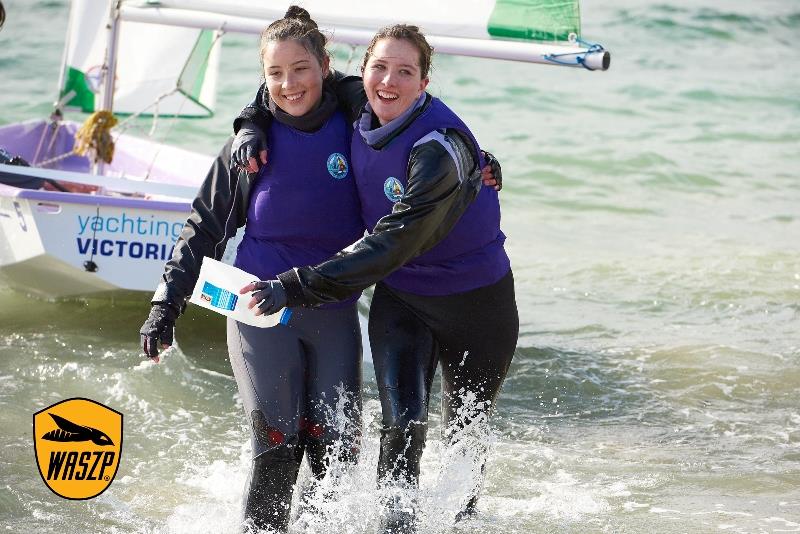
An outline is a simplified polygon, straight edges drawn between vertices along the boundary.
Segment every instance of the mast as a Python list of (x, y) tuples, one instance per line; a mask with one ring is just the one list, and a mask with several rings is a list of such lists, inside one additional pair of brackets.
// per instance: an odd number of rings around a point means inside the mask
[(68, 51), (71, 44), (72, 27), (74, 15), (74, 11), (72, 8), (68, 17), (66, 36), (61, 62), (58, 85), (56, 93), (57, 97), (53, 105), (54, 109), (51, 117), (51, 121), (61, 120), (62, 114), (62, 109), (64, 105), (75, 93), (71, 91), (63, 96), (61, 93), (64, 89), (66, 78)]
[(108, 37), (105, 61), (103, 67), (103, 98), (100, 110), (113, 111), (113, 106), (114, 87), (116, 75), (117, 52), (119, 37), (120, 7), (121, 0), (116, 0), (111, 3), (109, 16), (108, 31)]
[[(102, 68), (103, 72), (103, 96), (100, 110), (112, 112), (113, 108), (114, 88), (116, 76), (117, 53), (119, 38), (119, 31), (121, 0), (113, 0), (110, 5), (108, 25), (107, 24), (108, 34), (105, 63)], [(105, 164), (102, 160), (93, 165), (93, 173), (99, 175), (103, 175)]]

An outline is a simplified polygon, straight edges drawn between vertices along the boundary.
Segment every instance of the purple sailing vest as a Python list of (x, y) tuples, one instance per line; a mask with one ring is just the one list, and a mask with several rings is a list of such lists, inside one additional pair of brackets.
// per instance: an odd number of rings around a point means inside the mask
[[(364, 229), (359, 200), (350, 163), (350, 141), (352, 130), (341, 112), (335, 112), (320, 130), (312, 133), (303, 132), (282, 124), (276, 120), (272, 122), (269, 137), (270, 147), (269, 160), (252, 184), (244, 236), (237, 250), (235, 265), (262, 280), (273, 279), (279, 274), (294, 267), (319, 264), (363, 236)], [(322, 307), (340, 307), (358, 300), (357, 294), (342, 303), (326, 305)]]
[[(384, 282), (392, 288), (423, 296), (439, 296), (463, 292), (493, 284), (501, 279), (510, 270), (510, 262), (503, 246), (505, 235), (499, 230), (500, 214), (498, 194), (492, 187), (481, 187), (479, 194), (446, 237), (430, 250), (412, 260), (385, 278)], [(413, 146), (420, 138), (438, 129), (451, 128), (466, 134), (472, 141), (477, 151), (479, 145), (466, 125), (440, 100), (433, 98), (428, 108), (384, 148), (377, 150), (370, 147), (358, 132), (352, 137), (352, 158), (364, 221), (368, 229), (372, 229), (381, 217), (391, 213), (393, 206), (402, 196), (407, 186), (407, 167)], [(478, 160), (483, 161), (478, 150)]]

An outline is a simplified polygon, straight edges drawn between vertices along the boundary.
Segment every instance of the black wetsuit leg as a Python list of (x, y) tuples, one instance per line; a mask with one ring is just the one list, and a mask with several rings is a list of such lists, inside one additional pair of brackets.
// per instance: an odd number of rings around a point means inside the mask
[(442, 371), (443, 405), (443, 430), (448, 438), (470, 423), (479, 414), (490, 412), (506, 376), (515, 351), (519, 329), (519, 320), (515, 299), (513, 275), (510, 270), (507, 275), (495, 284), (467, 292), (443, 297), (428, 297), (423, 301), (411, 296), (408, 302), (431, 328), (440, 346), (440, 360)]
[[(510, 271), (501, 281), (492, 286), (464, 294), (452, 296), (447, 308), (454, 310), (463, 309), (472, 301), (475, 312), (460, 315), (458, 329), (435, 327), (442, 344), (440, 356), (442, 372), (442, 416), (444, 436), (452, 445), (469, 436), (471, 440), (464, 451), (477, 456), (473, 459), (479, 464), (479, 475), (457, 520), (475, 512), (484, 474), (489, 442), (489, 430), (488, 421), (512, 360), (518, 339), (519, 323), (514, 291), (513, 276)], [(440, 318), (449, 315), (445, 310), (440, 310)]]
[[(417, 318), (417, 331), (424, 331), (426, 336), (432, 335), (442, 367), (443, 395), (443, 426), (450, 441), (459, 440), (459, 434), (465, 426), (476, 428), (471, 423), (477, 418), (487, 419), (505, 377), (514, 354), (518, 335), (519, 323), (514, 292), (513, 274), (509, 273), (495, 284), (459, 294), (431, 297), (415, 295), (390, 289), (381, 283), (376, 286), (376, 296), (380, 288), (389, 295), (377, 303), (382, 308), (385, 302), (392, 302), (392, 308), (382, 311), (375, 311), (375, 300), (372, 305), (375, 315), (380, 316), (387, 313), (400, 313)], [(417, 407), (418, 403), (409, 403), (409, 399), (429, 398), (430, 381), (407, 381), (405, 387), (417, 388), (412, 392), (402, 392), (386, 398), (390, 400), (383, 408), (385, 413), (403, 413)], [(374, 330), (370, 323), (370, 336), (374, 360), (376, 352), (387, 359), (397, 358), (392, 352), (387, 353), (385, 348), (393, 343), (393, 332)], [(432, 375), (425, 349), (418, 349), (417, 354), (405, 357), (404, 370), (406, 365), (418, 365), (416, 371), (426, 376)], [(477, 489), (475, 494), (466, 508), (474, 507)], [(388, 389), (386, 383), (378, 386)], [(376, 375), (379, 364), (376, 360)]]
[[(288, 324), (264, 329), (228, 320), (228, 346), (232, 366), (244, 407), (249, 420), (254, 458), (244, 500), (245, 519), (253, 522), (256, 527), (282, 531), (287, 528), (292, 495), (309, 427), (309, 414), (335, 412), (335, 405), (339, 400), (335, 389), (338, 385), (350, 397), (360, 395), (361, 336), (356, 309), (354, 305), (343, 309), (327, 310), (296, 310)], [(320, 438), (335, 436), (335, 432), (325, 428), (326, 423), (318, 423)], [(349, 410), (346, 416), (359, 417), (359, 411)], [(361, 428), (359, 420), (347, 424)]]
[(243, 499), (244, 520), (257, 529), (270, 529), (282, 532), (288, 528), (291, 497), (302, 457), (302, 444), (300, 440), (300, 417), (304, 392), (304, 364), (301, 346), (295, 333), (285, 326), (262, 329), (239, 323), (229, 318), (227, 325), (229, 356), (241, 399), (250, 424), (253, 459)]
[(437, 347), (431, 330), (401, 301), (382, 283), (378, 283), (374, 292), (369, 314), (369, 335), (382, 409), (381, 447), (378, 469), (379, 482), (401, 482), (414, 486), (418, 483), (419, 463), (427, 429), (428, 409), (431, 386), (437, 363)]
[[(430, 329), (382, 284), (378, 282), (373, 295), (369, 319), (369, 335), (382, 409), (382, 422), (378, 468), (378, 483), (382, 488), (418, 486), (419, 468), (427, 431), (429, 396), (437, 361), (437, 346)], [(415, 503), (402, 502), (407, 496), (397, 492), (388, 492), (385, 497), (381, 531), (385, 534), (411, 534), (416, 531)]]

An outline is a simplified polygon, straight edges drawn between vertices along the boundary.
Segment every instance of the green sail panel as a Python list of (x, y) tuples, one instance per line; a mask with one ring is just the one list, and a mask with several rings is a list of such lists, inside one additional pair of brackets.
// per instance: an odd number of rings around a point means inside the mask
[(497, 0), (488, 24), (488, 32), (491, 36), (501, 38), (515, 38), (538, 41), (568, 41), (570, 33), (580, 36), (580, 10), (578, 0)]
[(89, 113), (95, 111), (95, 95), (91, 90), (87, 82), (85, 74), (81, 71), (72, 67), (68, 67), (67, 70), (65, 84), (61, 92), (60, 97), (62, 97), (71, 91), (75, 91), (75, 94), (66, 105), (70, 107), (80, 108), (81, 111)]
[(209, 58), (213, 47), (216, 41), (214, 31), (210, 30), (201, 31), (179, 78), (178, 82), (178, 86), (185, 95), (199, 104), (202, 90), (205, 81)]

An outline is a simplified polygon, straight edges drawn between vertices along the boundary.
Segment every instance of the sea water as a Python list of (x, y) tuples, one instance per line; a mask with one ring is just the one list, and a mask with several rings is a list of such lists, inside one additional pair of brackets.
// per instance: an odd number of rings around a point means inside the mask
[[(790, 0), (688, 2), (587, 1), (583, 2), (583, 37), (603, 43), (614, 55), (606, 73), (465, 58), (436, 57), (430, 91), (448, 101), (503, 164), (502, 223), (514, 269), (521, 328), (517, 351), (493, 418), (486, 478), (477, 516), (453, 527), (452, 518), (475, 469), (468, 457), (442, 445), (436, 388), (421, 483), (421, 532), (552, 533), (800, 532), (800, 71), (797, 61), (800, 5)], [(147, 314), (147, 301), (41, 301), (3, 287), (0, 298), (0, 529), (11, 532), (232, 532), (237, 529), (249, 455), (247, 427), (226, 356), (222, 326), (206, 318), (183, 318), (178, 330), (179, 343), (155, 366), (139, 358), (138, 329)], [(53, 402), (78, 395), (93, 398), (124, 413), (125, 436), (120, 469), (109, 490), (91, 501), (64, 501), (45, 488), (34, 463), (30, 416)], [(63, 0), (5, 0), (8, 17), (0, 36), (0, 124), (47, 116), (55, 96), (67, 10)], [(368, 350), (365, 354), (364, 450), (359, 468), (335, 473), (332, 498), (313, 500), (314, 509), (295, 510), (292, 532), (374, 533), (380, 506), (374, 483), (380, 411)], [(217, 114), (209, 120), (162, 121), (155, 138), (213, 155), (228, 134), (231, 119), (250, 98), (259, 80), (256, 37), (225, 36)], [(344, 68), (349, 49), (335, 49), (338, 67)], [(133, 129), (147, 135), (151, 121), (139, 118)]]

